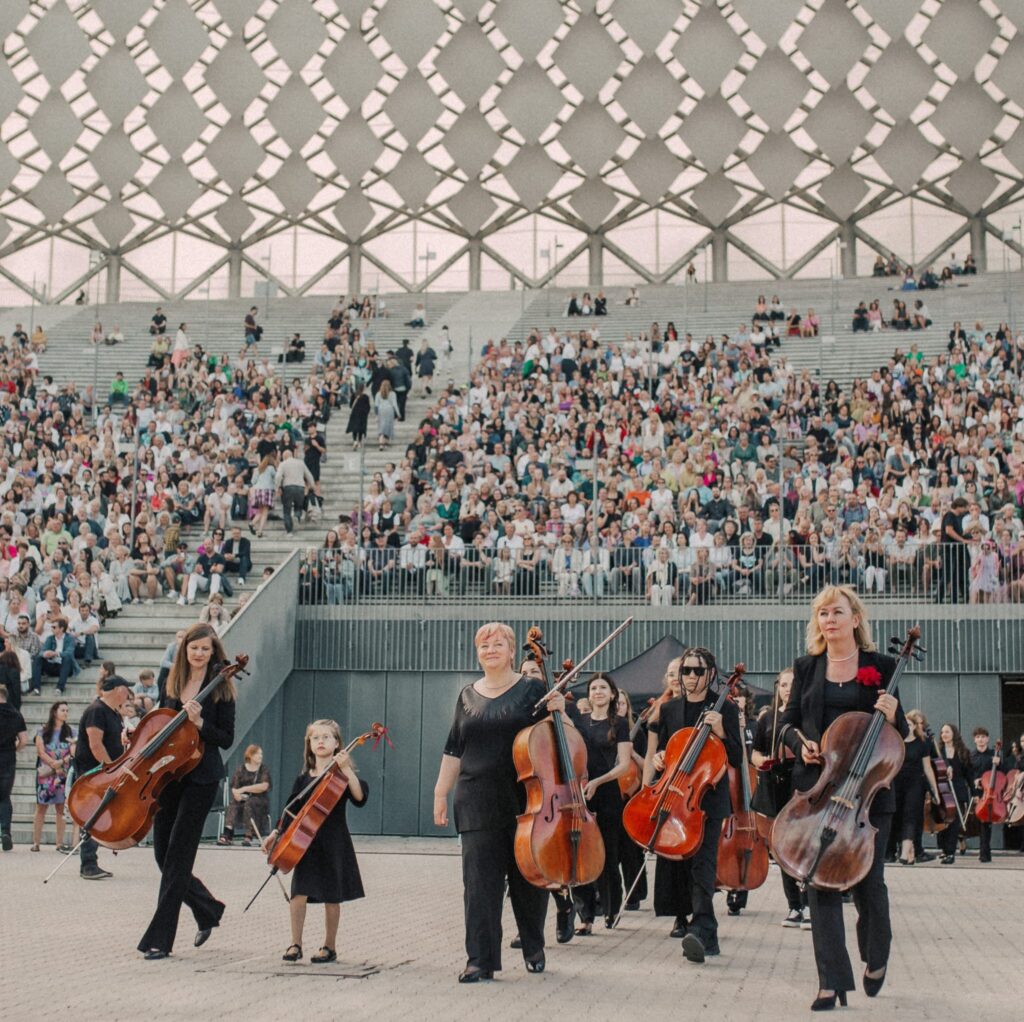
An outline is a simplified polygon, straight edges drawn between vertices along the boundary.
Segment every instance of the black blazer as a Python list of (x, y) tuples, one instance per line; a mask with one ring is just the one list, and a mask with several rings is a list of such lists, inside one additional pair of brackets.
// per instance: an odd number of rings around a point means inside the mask
[(238, 541), (238, 547), (236, 551), (233, 538), (227, 540), (222, 547), (222, 554), (226, 557), (233, 557), (238, 560), (244, 557), (251, 559), (251, 542), (248, 537), (242, 536)]
[[(202, 726), (199, 733), (204, 745), (204, 754), (200, 762), (185, 778), (185, 783), (205, 784), (214, 783), (222, 779), (226, 773), (220, 749), (229, 749), (234, 742), (236, 704), (234, 700), (213, 701), (212, 694), (202, 705)], [(182, 707), (181, 701), (164, 694), (159, 705), (179, 712)]]
[[(794, 679), (789, 700), (779, 722), (779, 727), (788, 726), (784, 740), (796, 757), (793, 773), (793, 789), (802, 791), (812, 787), (820, 774), (819, 766), (804, 764), (801, 755), (801, 741), (796, 732), (798, 728), (807, 739), (820, 743), (824, 727), (824, 702), (827, 662), (826, 653), (815, 656), (808, 655), (798, 658), (793, 665)], [(884, 690), (896, 667), (897, 661), (892, 657), (875, 652), (860, 651), (857, 670), (869, 666), (877, 669), (882, 676), (881, 686), (877, 688), (856, 684), (860, 698), (858, 710), (871, 714), (879, 692)], [(891, 813), (895, 811), (895, 798), (890, 788), (878, 792), (872, 804), (873, 813)], [(896, 729), (904, 739), (910, 731), (901, 703), (896, 711)], [(894, 694), (899, 701), (898, 687)]]

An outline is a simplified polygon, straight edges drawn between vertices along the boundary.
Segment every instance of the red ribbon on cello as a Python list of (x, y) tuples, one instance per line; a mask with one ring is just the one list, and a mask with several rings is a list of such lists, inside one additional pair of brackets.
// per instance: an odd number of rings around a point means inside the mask
[(383, 738), (389, 748), (395, 748), (389, 737), (389, 728), (382, 726), (381, 727), (374, 741), (372, 748), (375, 752)]

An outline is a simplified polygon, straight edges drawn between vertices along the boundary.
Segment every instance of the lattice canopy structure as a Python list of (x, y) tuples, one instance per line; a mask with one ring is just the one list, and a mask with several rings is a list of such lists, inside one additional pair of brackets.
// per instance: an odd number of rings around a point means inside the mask
[[(235, 278), (255, 245), (297, 225), (335, 243), (323, 267), (286, 291), (303, 291), (346, 259), (355, 280), (363, 257), (374, 259), (399, 287), (412, 284), (365, 246), (416, 221), (448, 233), (458, 242), (418, 288), (464, 257), (472, 270), (485, 256), (532, 287), (586, 251), (595, 267), (606, 252), (645, 280), (670, 280), (703, 244), (736, 246), (774, 276), (790, 275), (832, 242), (882, 248), (864, 224), (869, 216), (910, 196), (956, 214), (959, 223), (944, 244), (970, 231), (976, 244), (990, 214), (1020, 197), (1024, 159), (1024, 0), (571, 0), (6, 0), (0, 7), (0, 272), (27, 290), (3, 259), (52, 235), (99, 252), (88, 273), (116, 267), (143, 277), (132, 255), (176, 231), (223, 253), (177, 291), (183, 295), (226, 266)], [(825, 228), (803, 256), (782, 267), (745, 239), (741, 228), (780, 204), (819, 218)], [(580, 239), (541, 276), (502, 255), (494, 240), (503, 230), (538, 213)], [(616, 242), (616, 231), (654, 211), (701, 229), (694, 239), (658, 268)]]

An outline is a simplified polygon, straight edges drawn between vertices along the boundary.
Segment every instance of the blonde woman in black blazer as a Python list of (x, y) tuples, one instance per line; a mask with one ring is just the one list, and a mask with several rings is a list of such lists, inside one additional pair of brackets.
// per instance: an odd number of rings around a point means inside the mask
[[(801, 792), (813, 786), (820, 773), (819, 758), (821, 738), (828, 726), (844, 712), (879, 710), (904, 738), (909, 729), (897, 692), (890, 696), (883, 692), (897, 664), (894, 658), (878, 653), (871, 638), (866, 609), (850, 586), (828, 586), (814, 599), (806, 637), (807, 655), (796, 659), (792, 691), (780, 724), (789, 726), (784, 740), (797, 757), (793, 773), (793, 789)], [(862, 982), (867, 996), (876, 996), (884, 982), (891, 941), (888, 895), (883, 875), (884, 853), (896, 804), (891, 790), (879, 791), (872, 802), (870, 821), (877, 828), (872, 865), (865, 878), (851, 890), (858, 914), (857, 929), (858, 948), (866, 967)], [(846, 1005), (846, 992), (856, 987), (846, 948), (841, 894), (809, 888), (808, 897), (820, 990), (811, 1010), (830, 1010), (838, 1002)]]

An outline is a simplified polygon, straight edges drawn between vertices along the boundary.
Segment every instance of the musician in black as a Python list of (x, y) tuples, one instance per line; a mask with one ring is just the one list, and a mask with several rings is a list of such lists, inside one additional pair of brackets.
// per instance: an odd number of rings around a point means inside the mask
[(220, 920), (225, 908), (192, 873), (204, 825), (225, 773), (221, 750), (230, 748), (234, 741), (235, 719), (235, 686), (229, 676), (200, 704), (195, 698), (227, 660), (217, 632), (209, 624), (199, 623), (188, 628), (180, 643), (159, 705), (177, 711), (184, 709), (204, 744), (203, 758), (183, 779), (169, 782), (159, 797), (159, 808), (153, 823), (154, 854), (162, 875), (156, 911), (138, 946), (148, 961), (167, 958), (172, 951), (182, 903), (191, 908), (197, 925), (196, 948), (205, 943)]
[[(720, 955), (716, 918), (713, 905), (718, 850), (723, 822), (732, 812), (727, 773), (706, 792), (701, 805), (706, 818), (703, 840), (696, 853), (684, 861), (658, 859), (655, 878), (655, 910), (658, 915), (674, 915), (676, 921), (671, 936), (681, 936), (684, 955), (690, 962), (703, 962), (706, 956)], [(675, 733), (684, 728), (697, 726), (702, 719), (724, 744), (730, 765), (738, 769), (744, 759), (737, 707), (730, 701), (726, 701), (720, 714), (712, 710), (718, 695), (711, 687), (718, 675), (715, 658), (709, 650), (694, 647), (684, 653), (680, 670), (683, 695), (663, 704), (657, 719), (648, 727), (650, 736), (644, 770), (644, 784), (652, 783), (655, 773), (664, 768), (664, 748)]]
[[(545, 694), (544, 684), (514, 671), (515, 639), (510, 626), (492, 622), (477, 630), (475, 645), (483, 676), (461, 690), (434, 791), (434, 825), (448, 826), (448, 795), (454, 790), (454, 823), (461, 837), (467, 964), (458, 977), (460, 984), (489, 980), (501, 969), (501, 914), (506, 879), (528, 972), (545, 971), (544, 926), (549, 892), (528, 883), (519, 871), (513, 852), (517, 817), (525, 807), (525, 792), (518, 780), (511, 750), (518, 731), (539, 721), (532, 708)], [(564, 697), (553, 694), (548, 705), (553, 712), (564, 712)]]
[(946, 763), (948, 775), (958, 807), (958, 811), (952, 822), (938, 834), (938, 843), (943, 855), (941, 863), (947, 865), (955, 863), (958, 839), (967, 818), (973, 787), (973, 770), (970, 756), (959, 730), (954, 724), (947, 722), (940, 727), (938, 752)]
[[(737, 708), (739, 716), (739, 727), (742, 738), (746, 760), (752, 762), (751, 757), (753, 751), (757, 721), (754, 717), (754, 702), (752, 692), (744, 684), (736, 687), (733, 699)], [(749, 891), (745, 890), (730, 891), (726, 895), (727, 906), (729, 915), (734, 916), (738, 915), (747, 904)]]
[[(90, 772), (120, 757), (124, 751), (124, 721), (120, 712), (132, 688), (131, 682), (112, 673), (101, 682), (99, 695), (84, 711), (79, 724), (74, 765), (74, 777), (80, 779)], [(98, 844), (83, 831), (80, 847), (80, 875), (83, 879), (100, 880), (109, 878), (112, 873), (98, 866)]]
[[(807, 630), (807, 655), (795, 660), (793, 690), (782, 717), (786, 743), (797, 758), (792, 778), (795, 791), (812, 788), (820, 773), (820, 743), (825, 730), (843, 713), (880, 711), (905, 739), (909, 729), (897, 694), (883, 692), (896, 667), (895, 659), (875, 652), (864, 605), (849, 586), (828, 586), (815, 597)], [(862, 982), (867, 996), (875, 996), (884, 982), (891, 942), (888, 894), (883, 875), (885, 850), (895, 807), (892, 791), (882, 788), (873, 799), (869, 821), (877, 828), (871, 867), (864, 879), (851, 890), (858, 914), (857, 935), (861, 958), (866, 966)], [(845, 1006), (846, 992), (856, 987), (845, 941), (842, 893), (811, 888), (807, 891), (820, 990), (811, 1010), (826, 1010), (834, 1007), (837, 998)]]
[[(972, 735), (976, 751), (970, 753), (974, 793), (980, 800), (983, 790), (983, 783), (991, 776), (994, 762), (996, 770), (1003, 771), (1003, 766), (1000, 754), (990, 747), (990, 733), (983, 725), (974, 728)], [(979, 863), (991, 863), (991, 842), (992, 824), (979, 821), (980, 838)]]

